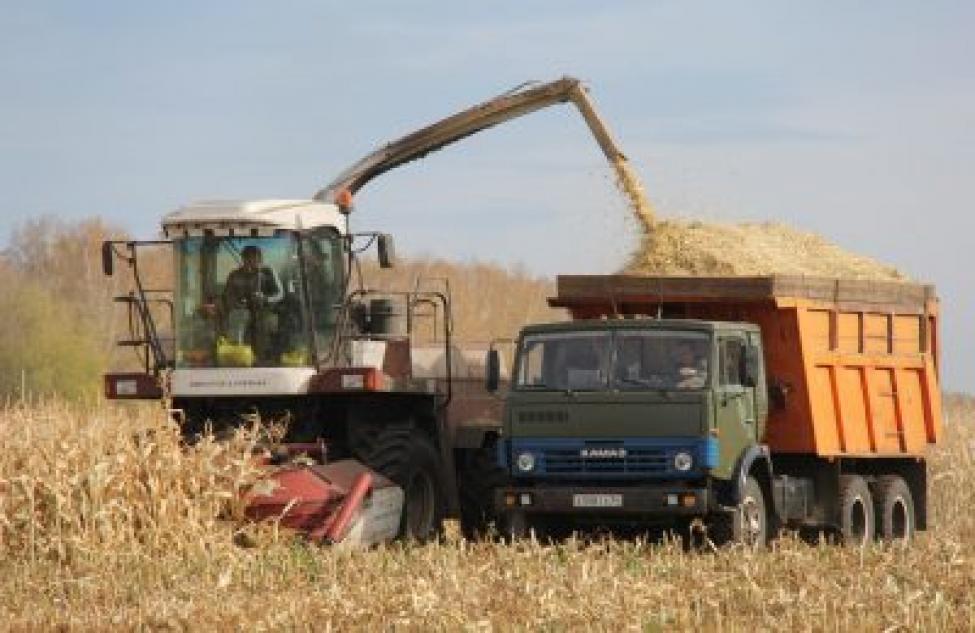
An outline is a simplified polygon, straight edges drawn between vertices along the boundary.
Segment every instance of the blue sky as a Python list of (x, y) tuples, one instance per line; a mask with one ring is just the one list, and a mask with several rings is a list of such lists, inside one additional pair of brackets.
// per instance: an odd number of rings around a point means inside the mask
[[(975, 159), (975, 4), (967, 2), (655, 2), (413, 3), (247, 2), (23, 2), (0, 4), (0, 237), (24, 219), (44, 213), (76, 218), (99, 214), (141, 236), (154, 236), (159, 215), (188, 200), (217, 197), (305, 197), (373, 146), (525, 81), (569, 74), (583, 78), (664, 215), (720, 220), (778, 220), (821, 233), (842, 246), (880, 258), (939, 286), (945, 317), (945, 385), (952, 389), (975, 391), (972, 250)], [(575, 112), (559, 107), (499, 128), (377, 180), (358, 196), (357, 226), (396, 232), (399, 249), (412, 253), (523, 264), (537, 273), (614, 271), (631, 247), (633, 231), (602, 158)]]

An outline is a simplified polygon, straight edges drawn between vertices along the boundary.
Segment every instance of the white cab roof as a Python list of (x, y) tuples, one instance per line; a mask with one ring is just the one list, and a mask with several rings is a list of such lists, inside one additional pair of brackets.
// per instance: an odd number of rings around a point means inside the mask
[(217, 234), (255, 231), (263, 234), (278, 229), (308, 229), (324, 226), (334, 227), (342, 234), (346, 233), (346, 217), (334, 204), (308, 200), (211, 200), (192, 203), (182, 207), (164, 216), (162, 223), (164, 233), (170, 237), (199, 234), (204, 230), (212, 230)]

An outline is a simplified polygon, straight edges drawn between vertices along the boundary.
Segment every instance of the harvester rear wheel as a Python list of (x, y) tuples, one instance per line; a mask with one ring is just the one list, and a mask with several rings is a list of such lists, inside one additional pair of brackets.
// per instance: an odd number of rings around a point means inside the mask
[(868, 485), (863, 477), (851, 474), (841, 476), (839, 482), (839, 521), (840, 535), (844, 544), (861, 547), (873, 539), (876, 531), (875, 512), (874, 502)]
[(399, 425), (384, 428), (375, 436), (367, 453), (361, 456), (367, 465), (400, 486), (404, 492), (404, 502), (399, 534), (400, 538), (424, 541), (434, 538), (439, 534), (445, 512), (444, 471), (439, 454), (431, 441), (424, 433)]
[(909, 488), (903, 478), (897, 475), (886, 475), (879, 478), (874, 489), (875, 495), (875, 514), (878, 536), (885, 541), (890, 542), (900, 541), (906, 544), (913, 539), (916, 529), (916, 518), (913, 497)]

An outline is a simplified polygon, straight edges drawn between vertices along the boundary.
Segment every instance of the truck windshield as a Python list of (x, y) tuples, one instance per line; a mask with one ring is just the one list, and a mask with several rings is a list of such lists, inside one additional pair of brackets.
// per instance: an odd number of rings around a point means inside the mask
[(538, 390), (602, 391), (610, 388), (629, 391), (651, 389), (690, 390), (705, 388), (708, 383), (711, 344), (709, 334), (702, 332), (667, 330), (628, 330), (611, 332), (565, 332), (526, 335), (522, 343), (516, 385), (517, 389)]
[(615, 353), (614, 375), (616, 387), (621, 390), (657, 389), (692, 390), (707, 387), (711, 344), (709, 335), (703, 332), (656, 330), (619, 331), (615, 338)]
[[(334, 328), (336, 309), (344, 291), (341, 242), (337, 232), (331, 230), (303, 237), (300, 250), (297, 233), (281, 231), (270, 237), (226, 237), (204, 236), (183, 238), (176, 243), (176, 287), (177, 367), (273, 367), (310, 365), (309, 321), (316, 331), (321, 345), (327, 344)], [(305, 298), (302, 274), (307, 276), (308, 302)], [(304, 256), (303, 266), (299, 265), (299, 251)]]

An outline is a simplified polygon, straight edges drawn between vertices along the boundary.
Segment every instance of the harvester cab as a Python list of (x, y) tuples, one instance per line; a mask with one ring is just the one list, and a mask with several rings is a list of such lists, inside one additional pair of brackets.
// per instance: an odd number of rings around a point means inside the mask
[[(308, 200), (210, 201), (188, 205), (164, 217), (162, 227), (166, 240), (105, 242), (102, 261), (106, 274), (113, 274), (115, 258), (122, 258), (132, 269), (136, 289), (117, 299), (128, 305), (131, 334), (122, 344), (144, 348), (143, 372), (111, 373), (106, 378), (106, 395), (115, 398), (158, 398), (164, 372), (172, 369), (172, 395), (241, 395), (257, 393), (297, 393), (307, 390), (309, 378), (324, 368), (349, 366), (366, 354), (367, 339), (407, 334), (393, 316), (402, 314), (393, 298), (378, 296), (361, 286), (350, 288), (358, 254), (374, 242), (378, 244), (380, 265), (392, 267), (392, 237), (382, 233), (349, 233), (350, 197), (341, 205)], [(139, 253), (143, 248), (171, 246), (174, 265), (174, 289), (146, 289), (139, 267)], [(172, 339), (162, 335), (155, 303), (165, 303)], [(416, 302), (416, 296), (399, 299)]]

